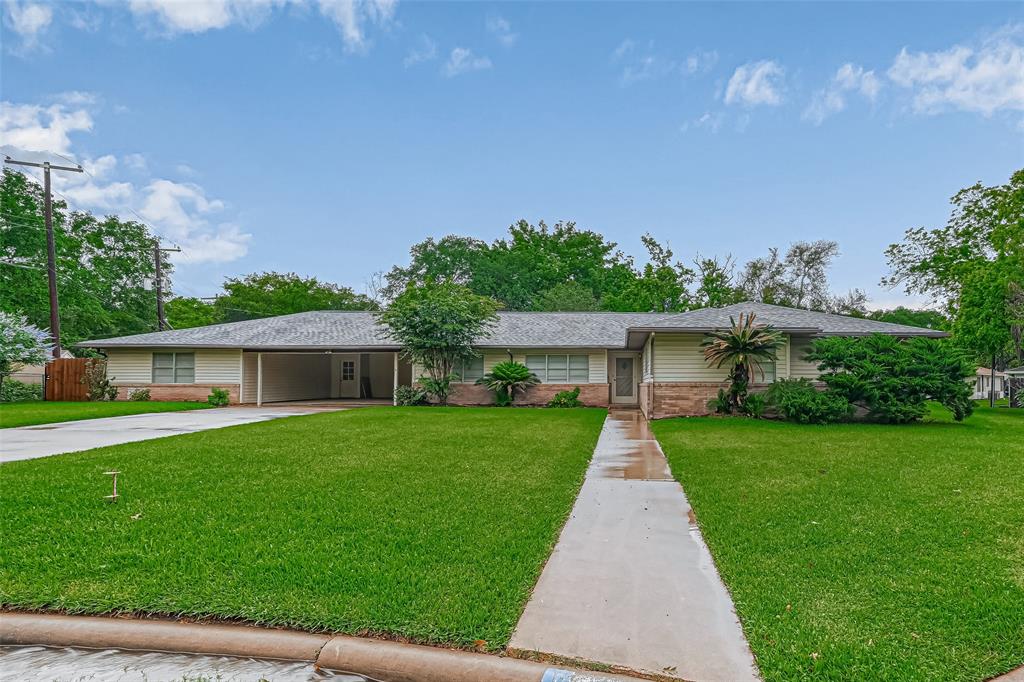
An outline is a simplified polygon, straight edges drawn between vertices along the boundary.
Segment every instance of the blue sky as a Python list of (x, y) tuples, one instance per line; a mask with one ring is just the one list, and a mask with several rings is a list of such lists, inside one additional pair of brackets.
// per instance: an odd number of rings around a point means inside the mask
[(1024, 3), (655, 3), (419, 3), (310, 0), (34, 4), (20, 0), (3, 5), (0, 140), (3, 152), (80, 159), (93, 175), (61, 179), (58, 189), (78, 207), (142, 218), (185, 250), (177, 259), (176, 292), (211, 296), (224, 276), (277, 268), (362, 288), (370, 274), (405, 260), (411, 243), (453, 232), (493, 240), (515, 220), (570, 220), (603, 233), (639, 258), (644, 231), (669, 242), (679, 258), (730, 253), (740, 262), (798, 239), (836, 239), (843, 253), (831, 272), (836, 289), (864, 288), (878, 307), (902, 301), (901, 294), (877, 287), (885, 268), (883, 250), (909, 227), (944, 223), (951, 194), (972, 182), (1001, 183), (1024, 164)]

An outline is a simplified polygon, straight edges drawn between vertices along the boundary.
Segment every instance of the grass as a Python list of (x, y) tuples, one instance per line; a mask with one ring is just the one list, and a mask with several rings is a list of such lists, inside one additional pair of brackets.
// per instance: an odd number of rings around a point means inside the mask
[(927, 422), (908, 426), (860, 425), (810, 426), (742, 419), (681, 419), (656, 422), (653, 428), (689, 498), (722, 577), (732, 593), (742, 624), (765, 679), (983, 680), (1024, 663), (1024, 413), (983, 407), (961, 425), (935, 412)]
[[(574, 501), (605, 417), (604, 409), (557, 410), (470, 408), (368, 408), (282, 419), (0, 466), (0, 538), (0, 601), (12, 607), (54, 609), (78, 613), (141, 612), (223, 617), (306, 629), (391, 635), (424, 642), (502, 648), (507, 642)], [(120, 503), (105, 504), (111, 467), (119, 470)]]
[(0, 428), (6, 428), (119, 416), (209, 408), (209, 404), (201, 402), (120, 401), (108, 402), (65, 402), (30, 401), (13, 403), (0, 403)]

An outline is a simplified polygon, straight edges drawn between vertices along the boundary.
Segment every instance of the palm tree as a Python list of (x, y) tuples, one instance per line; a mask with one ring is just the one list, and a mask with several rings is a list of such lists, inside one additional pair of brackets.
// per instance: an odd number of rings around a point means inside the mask
[(755, 324), (755, 313), (740, 313), (738, 323), (730, 316), (731, 328), (708, 333), (701, 345), (704, 349), (704, 357), (709, 366), (720, 368), (724, 366), (730, 367), (729, 378), (729, 403), (733, 411), (741, 407), (746, 398), (748, 383), (754, 380), (755, 370), (764, 378), (763, 362), (771, 362), (775, 360), (775, 351), (782, 343), (782, 334), (769, 325)]
[(513, 401), (517, 390), (524, 391), (528, 388), (540, 382), (537, 376), (521, 363), (509, 360), (496, 364), (491, 371), (479, 379), (477, 383), (485, 386), (489, 389), (495, 391), (497, 405), (502, 406), (510, 405)]

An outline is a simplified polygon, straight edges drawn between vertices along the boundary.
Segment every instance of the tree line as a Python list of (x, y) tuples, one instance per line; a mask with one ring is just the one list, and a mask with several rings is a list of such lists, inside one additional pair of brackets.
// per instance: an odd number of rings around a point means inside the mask
[[(263, 272), (225, 279), (220, 293), (208, 299), (174, 297), (166, 303), (166, 316), (173, 329), (314, 310), (379, 310), (411, 286), (447, 281), (494, 300), (499, 309), (527, 311), (611, 311), (676, 312), (749, 300), (950, 330), (962, 344), (996, 363), (1023, 362), (1024, 296), (1024, 173), (1021, 169), (1004, 185), (967, 187), (952, 198), (953, 210), (945, 227), (912, 229), (885, 251), (890, 269), (881, 284), (932, 297), (935, 307), (867, 312), (863, 291), (834, 292), (827, 274), (840, 249), (834, 240), (799, 241), (739, 264), (730, 256), (696, 256), (684, 263), (669, 245), (646, 233), (640, 240), (648, 255), (642, 265), (603, 235), (569, 221), (552, 224), (515, 222), (504, 236), (490, 242), (459, 234), (427, 239), (412, 246), (408, 263), (374, 275), (364, 294), (342, 285), (292, 273)], [(63, 331), (68, 344), (84, 339), (152, 331), (156, 327), (152, 250), (155, 235), (142, 223), (69, 210), (62, 201), (54, 202)], [(44, 327), (48, 320), (41, 188), (18, 173), (5, 170), (0, 191), (0, 309), (25, 315), (31, 323)]]

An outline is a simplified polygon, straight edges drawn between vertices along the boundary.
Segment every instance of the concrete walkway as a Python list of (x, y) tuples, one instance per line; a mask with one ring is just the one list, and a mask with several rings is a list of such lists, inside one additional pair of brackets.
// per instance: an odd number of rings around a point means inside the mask
[(257, 408), (244, 407), (229, 407), (215, 409), (143, 414), (55, 423), (4, 429), (0, 430), (0, 462), (30, 459), (112, 445), (286, 417), (325, 411), (321, 409), (306, 407)]
[(718, 680), (734, 682), (759, 679), (755, 664), (726, 590), (698, 531), (682, 487), (671, 477), (665, 457), (642, 415), (634, 411), (612, 411), (608, 416), (576, 504), (510, 642), (511, 649), (542, 652), (695, 681)]

